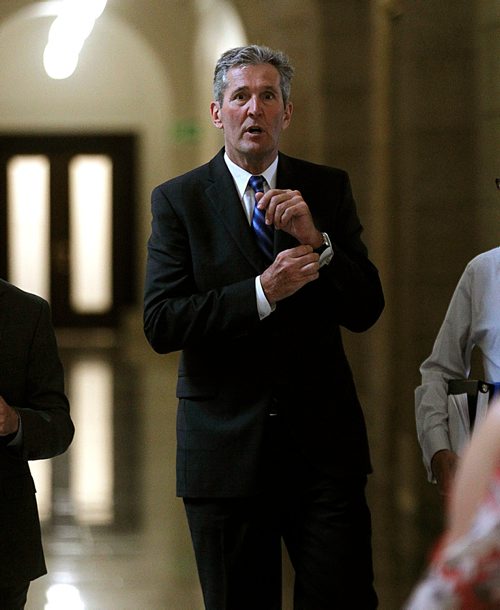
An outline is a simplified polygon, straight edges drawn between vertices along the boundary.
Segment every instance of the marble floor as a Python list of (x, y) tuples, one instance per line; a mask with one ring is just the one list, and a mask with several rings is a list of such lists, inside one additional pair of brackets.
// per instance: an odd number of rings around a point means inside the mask
[[(133, 337), (119, 345), (105, 334), (94, 341), (72, 341), (65, 337), (60, 341), (73, 417), (78, 431), (68, 453), (49, 461), (32, 464), (37, 485), (48, 571), (48, 575), (32, 582), (26, 610), (202, 610), (203, 606), (182, 503), (175, 495), (174, 467), (176, 403), (173, 390), (176, 376), (177, 355), (158, 356), (152, 353), (141, 337)], [(434, 533), (425, 524), (417, 524), (404, 513), (404, 504), (396, 498), (388, 476), (378, 479), (376, 474), (371, 477), (368, 490), (373, 515), (376, 582), (381, 610), (398, 610), (417, 576)], [(292, 610), (290, 591), (292, 576), (285, 557), (283, 610)]]

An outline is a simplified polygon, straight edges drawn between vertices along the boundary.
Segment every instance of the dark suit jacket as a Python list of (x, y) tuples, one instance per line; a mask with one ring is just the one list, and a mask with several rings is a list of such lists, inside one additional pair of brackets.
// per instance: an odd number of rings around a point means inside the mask
[(5, 586), (36, 578), (46, 572), (42, 547), (34, 483), (29, 470), (28, 460), (49, 458), (65, 451), (72, 439), (74, 431), (64, 390), (63, 370), (58, 355), (54, 334), (52, 329), (48, 304), (41, 298), (24, 292), (0, 279), (0, 393), (9, 405), (16, 408), (20, 414), (22, 430), (22, 444), (17, 447), (7, 446), (13, 437), (0, 437), (0, 582)]
[[(267, 319), (258, 319), (254, 281), (267, 265), (262, 259), (221, 151), (207, 164), (157, 187), (152, 194), (152, 231), (148, 244), (144, 321), (146, 337), (159, 354), (183, 349), (178, 372), (177, 469), (178, 495), (191, 497), (242, 496), (260, 490), (265, 422), (273, 399), (278, 399), (283, 423), (303, 453), (325, 470), (335, 475), (367, 473), (371, 468), (364, 420), (341, 339), (340, 325), (357, 332), (366, 330), (379, 318), (384, 302), (377, 270), (368, 259), (346, 172), (279, 155), (277, 188), (299, 189), (310, 208), (317, 228), (328, 233), (334, 244), (334, 260), (320, 271), (320, 278), (281, 302)], [(275, 252), (297, 245), (296, 240), (282, 231), (275, 232)]]

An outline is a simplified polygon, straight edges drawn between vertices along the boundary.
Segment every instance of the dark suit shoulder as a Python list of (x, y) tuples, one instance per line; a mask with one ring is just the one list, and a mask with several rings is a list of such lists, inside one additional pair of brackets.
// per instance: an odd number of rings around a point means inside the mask
[(25, 291), (14, 285), (4, 280), (0, 279), (0, 297), (3, 299), (7, 299), (11, 307), (15, 307), (32, 308), (38, 310), (39, 308), (48, 306), (47, 301), (38, 295)]
[(159, 185), (155, 188), (162, 190), (167, 190), (171, 189), (175, 190), (183, 187), (184, 185), (196, 183), (209, 177), (209, 173), (208, 168), (209, 164), (207, 163), (175, 177), (168, 180)]
[(309, 205), (315, 206), (315, 201), (322, 202), (325, 198), (325, 193), (329, 194), (329, 201), (341, 201), (350, 190), (350, 183), (348, 175), (345, 170), (287, 156), (280, 153), (278, 166), (277, 181), (278, 188), (299, 190)]
[(168, 209), (178, 216), (192, 215), (200, 221), (199, 212), (202, 207), (209, 207), (209, 201), (217, 207), (229, 199), (237, 197), (236, 187), (224, 159), (222, 150), (209, 162), (183, 174), (169, 180), (158, 186), (153, 190), (151, 199), (153, 214), (161, 214)]
[(300, 176), (307, 176), (307, 177), (324, 175), (325, 176), (333, 177), (339, 180), (346, 180), (348, 176), (347, 172), (343, 169), (331, 166), (320, 164), (310, 161), (298, 158), (291, 157), (280, 152), (279, 159), (279, 169), (296, 174)]
[(221, 172), (228, 172), (223, 156), (223, 149), (217, 155), (208, 162), (170, 179), (157, 186), (155, 190), (158, 189), (162, 191), (177, 191), (193, 185), (205, 184), (217, 179), (217, 175)]

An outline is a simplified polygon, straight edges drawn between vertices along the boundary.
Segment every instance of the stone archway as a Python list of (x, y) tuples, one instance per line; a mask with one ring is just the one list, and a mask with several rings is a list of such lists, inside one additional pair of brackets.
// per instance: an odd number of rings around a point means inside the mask
[[(3, 93), (0, 102), (0, 130), (16, 133), (71, 133), (132, 132), (138, 136), (140, 174), (137, 237), (138, 243), (145, 243), (149, 230), (148, 208), (141, 203), (149, 200), (151, 186), (164, 178), (164, 167), (172, 165), (169, 141), (164, 136), (172, 104), (171, 88), (166, 70), (140, 32), (111, 10), (104, 12), (97, 22), (81, 54), (77, 71), (68, 79), (60, 81), (52, 80), (45, 74), (42, 63), (42, 55), (53, 14), (45, 14), (35, 5), (30, 5), (13, 14), (0, 24), (1, 47), (0, 52), (0, 87)], [(143, 247), (138, 254), (144, 256)], [(138, 268), (142, 270), (143, 266), (139, 261)], [(142, 277), (137, 281), (142, 287)]]

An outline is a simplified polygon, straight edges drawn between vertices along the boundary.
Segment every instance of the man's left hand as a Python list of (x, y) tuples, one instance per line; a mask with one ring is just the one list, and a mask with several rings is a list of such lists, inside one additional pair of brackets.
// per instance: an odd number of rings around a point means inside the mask
[(322, 242), (322, 235), (315, 226), (308, 206), (302, 197), (301, 193), (296, 190), (291, 190), (271, 189), (264, 194), (256, 193), (256, 202), (260, 210), (265, 208), (265, 213), (266, 223), (286, 232), (294, 237), (302, 244), (310, 245), (314, 248), (319, 247)]
[(0, 397), (0, 436), (5, 436), (10, 434), (14, 434), (18, 431), (19, 425), (19, 417), (16, 410), (10, 406), (7, 403), (1, 395)]

